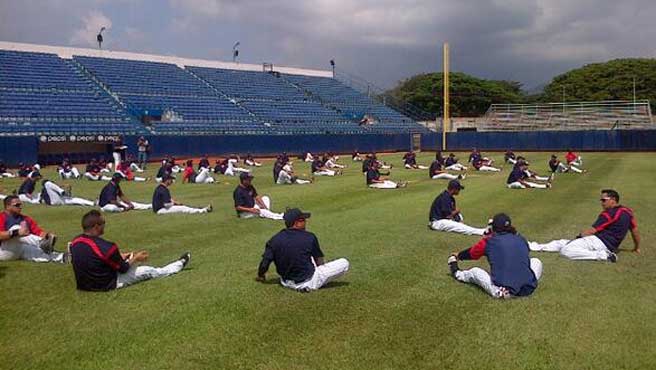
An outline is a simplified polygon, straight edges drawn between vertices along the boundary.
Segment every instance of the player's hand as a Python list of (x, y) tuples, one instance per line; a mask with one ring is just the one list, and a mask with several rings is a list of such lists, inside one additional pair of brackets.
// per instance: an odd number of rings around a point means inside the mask
[(135, 253), (133, 259), (138, 262), (142, 262), (146, 261), (149, 257), (149, 256), (148, 252), (144, 250), (145, 251), (140, 251)]
[(260, 276), (259, 274), (257, 277), (256, 275), (255, 281), (263, 283), (264, 281), (265, 283), (266, 277), (264, 275)]
[(637, 254), (641, 254), (641, 251), (639, 247), (635, 247), (633, 250), (633, 252)]

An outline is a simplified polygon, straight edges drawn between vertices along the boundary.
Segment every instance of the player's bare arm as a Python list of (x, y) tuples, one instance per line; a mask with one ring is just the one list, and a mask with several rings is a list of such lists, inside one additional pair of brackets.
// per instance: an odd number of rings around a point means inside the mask
[(641, 252), (640, 247), (640, 243), (641, 239), (637, 227), (630, 230), (634, 246), (633, 252), (640, 254)]

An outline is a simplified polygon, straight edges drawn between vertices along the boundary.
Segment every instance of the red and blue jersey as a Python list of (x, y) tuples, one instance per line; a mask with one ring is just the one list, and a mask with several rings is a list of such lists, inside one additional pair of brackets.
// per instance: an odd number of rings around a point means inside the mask
[(94, 291), (108, 291), (116, 288), (116, 282), (118, 273), (124, 273), (128, 271), (131, 266), (121, 256), (118, 246), (114, 243), (103, 239), (99, 237), (94, 237), (83, 234), (75, 238), (71, 243), (71, 247), (72, 263), (76, 279), (77, 288), (81, 290)]
[(5, 211), (5, 212), (0, 213), (0, 231), (8, 231), (12, 226), (19, 225), (23, 222), (25, 222), (31, 234), (38, 235), (42, 235), (43, 231), (33, 219), (27, 216), (23, 215), (12, 215)]
[(537, 287), (538, 282), (536, 277), (530, 266), (529, 248), (526, 240), (520, 235), (509, 233), (495, 233), (485, 237), (469, 249), (463, 251), (458, 254), (458, 259), (463, 260), (476, 260), (485, 255), (490, 265), (490, 274), (493, 284), (507, 288), (512, 295), (519, 296), (526, 296), (531, 294)]
[(596, 230), (595, 234), (606, 246), (611, 251), (616, 252), (628, 231), (637, 228), (637, 224), (633, 212), (630, 208), (619, 205), (618, 206), (604, 211), (600, 214), (595, 222), (592, 226)]

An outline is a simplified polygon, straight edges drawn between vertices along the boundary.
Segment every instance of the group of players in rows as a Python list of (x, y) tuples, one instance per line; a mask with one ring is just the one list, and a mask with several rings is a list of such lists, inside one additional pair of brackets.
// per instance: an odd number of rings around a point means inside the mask
[[(41, 229), (35, 221), (22, 213), (22, 202), (59, 205), (99, 206), (102, 212), (151, 209), (157, 214), (180, 213), (206, 213), (212, 211), (212, 204), (202, 208), (190, 207), (176, 201), (171, 196), (169, 188), (175, 180), (174, 174), (182, 172), (184, 182), (209, 183), (213, 181), (198, 181), (211, 171), (239, 177), (239, 184), (233, 192), (236, 214), (241, 218), (258, 217), (284, 221), (286, 227), (267, 243), (256, 279), (263, 282), (270, 263), (274, 263), (283, 286), (301, 291), (315, 290), (349, 271), (349, 262), (344, 258), (325, 263), (316, 235), (305, 230), (306, 221), (311, 215), (296, 208), (282, 213), (272, 212), (270, 197), (259, 195), (253, 185), (251, 170), (237, 166), (239, 159), (235, 156), (218, 162), (212, 170), (206, 157), (201, 158), (197, 172), (192, 161), (187, 161), (184, 171), (170, 157), (164, 160), (156, 178), (159, 183), (155, 190), (150, 204), (131, 201), (122, 191), (119, 183), (129, 178), (125, 171), (142, 169), (127, 161), (114, 163), (116, 170), (112, 176), (100, 175), (108, 178), (96, 201), (72, 197), (69, 189), (64, 189), (51, 181), (44, 179), (42, 193), (34, 195), (35, 184), (41, 179), (39, 168), (21, 169), (26, 177), (16, 195), (3, 196), (5, 209), (0, 216), (0, 260), (24, 259), (39, 262), (72, 262), (78, 289), (99, 291), (121, 288), (143, 280), (171, 275), (181, 270), (191, 260), (188, 252), (161, 268), (139, 265), (148, 259), (148, 252), (120, 253), (116, 244), (102, 239), (105, 223), (102, 213), (95, 210), (86, 213), (82, 220), (83, 233), (69, 244), (66, 252), (55, 252), (56, 236)], [(516, 232), (508, 215), (496, 214), (485, 227), (473, 227), (466, 224), (454, 198), (465, 188), (460, 182), (466, 174), (451, 174), (446, 171), (468, 171), (452, 153), (444, 159), (439, 151), (430, 167), (418, 165), (413, 151), (403, 156), (404, 169), (428, 169), (431, 179), (448, 179), (448, 187), (432, 203), (429, 215), (429, 229), (484, 237), (472, 247), (449, 257), (448, 265), (453, 277), (460, 281), (478, 285), (496, 299), (530, 295), (535, 289), (542, 274), (542, 262), (529, 256), (530, 251), (558, 252), (569, 259), (617, 261), (618, 247), (630, 230), (634, 243), (634, 251), (639, 252), (640, 237), (632, 210), (619, 204), (619, 194), (613, 189), (602, 190), (600, 199), (603, 211), (590, 229), (583, 230), (576, 238), (555, 240), (545, 244), (529, 242)], [(546, 181), (544, 188), (549, 188), (555, 172), (583, 172), (581, 158), (570, 150), (566, 155), (567, 164), (561, 163), (554, 154), (549, 163), (552, 174), (546, 178), (528, 170), (528, 161), (506, 150), (505, 162), (514, 165), (507, 183), (509, 188), (541, 188), (527, 178)], [(330, 154), (318, 158), (307, 152), (303, 160), (311, 162), (312, 178), (301, 179), (294, 173), (292, 160), (284, 153), (277, 157), (273, 167), (274, 182), (278, 184), (308, 184), (314, 182), (314, 176), (337, 176), (344, 167), (337, 156)], [(357, 151), (352, 154), (353, 162), (361, 162), (368, 186), (374, 188), (398, 188), (406, 186), (405, 182), (394, 182), (382, 177), (381, 170), (390, 170), (393, 166), (377, 159), (375, 152), (362, 157)], [(493, 161), (474, 149), (470, 156), (469, 165), (480, 171), (501, 171), (493, 166)], [(484, 255), (489, 259), (491, 272), (477, 268), (459, 270), (458, 260), (477, 259)], [(64, 179), (67, 173), (75, 173), (67, 160), (57, 170)], [(261, 166), (252, 156), (246, 156), (245, 166)], [(0, 167), (0, 173), (12, 174)]]

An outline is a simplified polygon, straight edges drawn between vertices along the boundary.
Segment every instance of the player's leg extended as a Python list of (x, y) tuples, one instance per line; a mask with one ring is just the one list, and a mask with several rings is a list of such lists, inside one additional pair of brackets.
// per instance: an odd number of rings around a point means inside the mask
[[(135, 210), (147, 210), (152, 209), (152, 204), (148, 204), (136, 202), (133, 201), (132, 203), (134, 207)], [(128, 205), (123, 202), (120, 203), (126, 206)]]
[(600, 239), (593, 235), (576, 239), (567, 244), (560, 250), (560, 254), (564, 257), (574, 260), (607, 260), (610, 254), (609, 251), (605, 245)]
[(455, 278), (459, 281), (466, 283), (477, 285), (483, 289), (487, 293), (494, 298), (502, 298), (501, 289), (497, 286), (492, 283), (490, 275), (484, 270), (475, 266), (474, 268), (467, 270), (460, 270), (455, 273)]
[(87, 200), (82, 198), (74, 197), (62, 197), (62, 200), (65, 205), (89, 206), (92, 207), (95, 205), (93, 201)]
[(537, 280), (540, 280), (543, 270), (543, 266), (542, 261), (536, 258), (530, 258), (530, 268), (533, 272)]
[(486, 228), (475, 228), (467, 225), (463, 223), (445, 219), (435, 220), (430, 224), (430, 228), (437, 231), (451, 232), (458, 233), (466, 235), (484, 235)]
[(147, 280), (165, 277), (175, 274), (183, 269), (184, 265), (182, 260), (178, 260), (160, 268), (148, 266), (132, 266), (126, 273), (118, 274), (117, 281), (117, 289), (123, 288), (136, 283)]
[(526, 189), (526, 186), (521, 183), (517, 181), (509, 184), (506, 186), (510, 189)]
[(310, 288), (314, 290), (320, 288), (328, 283), (333, 280), (345, 274), (349, 271), (350, 265), (349, 261), (344, 258), (342, 258), (326, 263), (320, 266), (316, 267), (315, 274), (310, 284)]
[(123, 212), (124, 210), (124, 208), (119, 207), (113, 204), (106, 204), (105, 206), (101, 207), (101, 211), (106, 212), (112, 213), (116, 213)]
[(432, 179), (444, 179), (451, 180), (458, 179), (459, 176), (458, 175), (454, 175), (447, 173), (442, 173), (432, 176)]
[(571, 241), (563, 238), (559, 240), (554, 240), (548, 243), (541, 244), (536, 242), (528, 242), (529, 248), (531, 251), (554, 252), (560, 252), (561, 249)]

